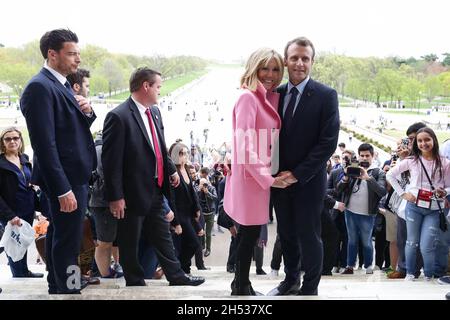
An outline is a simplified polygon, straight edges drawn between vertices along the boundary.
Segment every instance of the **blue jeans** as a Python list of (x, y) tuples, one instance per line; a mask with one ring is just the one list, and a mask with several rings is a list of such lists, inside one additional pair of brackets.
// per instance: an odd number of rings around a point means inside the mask
[(420, 241), (420, 248), (424, 263), (424, 273), (426, 277), (433, 277), (436, 249), (436, 247), (439, 240), (439, 211), (417, 207), (415, 204), (408, 202), (406, 209), (407, 237), (405, 252), (406, 258), (407, 274), (412, 274), (413, 276), (416, 272), (416, 261), (417, 249)]
[[(450, 216), (447, 220), (447, 231), (445, 232), (439, 229), (439, 234), (438, 243), (436, 249), (435, 265), (434, 276), (440, 277), (446, 274), (448, 267), (448, 258), (450, 243)], [(446, 217), (448, 214), (449, 210), (448, 208), (443, 210)]]
[(358, 251), (358, 239), (360, 239), (363, 247), (364, 267), (366, 268), (372, 266), (373, 258), (373, 254), (372, 233), (375, 221), (375, 215), (371, 215), (367, 216), (366, 215), (356, 214), (346, 209), (345, 214), (345, 220), (347, 229), (348, 239), (348, 247), (347, 266), (354, 267), (356, 263), (356, 259)]

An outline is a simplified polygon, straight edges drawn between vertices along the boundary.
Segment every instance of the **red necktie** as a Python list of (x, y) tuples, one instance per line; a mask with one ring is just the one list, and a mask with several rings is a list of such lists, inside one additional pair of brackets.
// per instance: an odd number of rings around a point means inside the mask
[(164, 178), (163, 169), (163, 159), (161, 151), (158, 142), (155, 129), (154, 126), (150, 110), (148, 107), (145, 112), (147, 116), (152, 136), (152, 139), (155, 152), (157, 161), (157, 171), (158, 175), (157, 180), (159, 188), (160, 187), (162, 187)]

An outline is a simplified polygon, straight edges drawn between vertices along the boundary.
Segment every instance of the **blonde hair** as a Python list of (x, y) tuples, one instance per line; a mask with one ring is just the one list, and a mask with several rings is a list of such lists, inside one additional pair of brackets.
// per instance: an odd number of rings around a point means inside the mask
[(242, 88), (247, 88), (252, 91), (256, 90), (258, 82), (258, 72), (262, 67), (266, 67), (271, 59), (274, 58), (280, 71), (280, 75), (278, 80), (276, 82), (274, 87), (278, 86), (281, 82), (283, 78), (284, 66), (282, 57), (279, 53), (272, 49), (268, 48), (260, 48), (251, 54), (246, 64), (245, 71), (241, 78), (240, 83)]
[(2, 154), (6, 153), (6, 147), (4, 141), (4, 136), (8, 133), (13, 132), (17, 132), (19, 135), (21, 143), (18, 153), (21, 155), (23, 154), (25, 150), (24, 142), (21, 131), (15, 127), (10, 127), (3, 130), (0, 135), (0, 154)]

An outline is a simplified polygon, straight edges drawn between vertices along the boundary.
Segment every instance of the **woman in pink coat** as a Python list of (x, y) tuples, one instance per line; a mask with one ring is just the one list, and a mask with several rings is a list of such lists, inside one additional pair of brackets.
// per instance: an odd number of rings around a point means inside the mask
[[(277, 138), (281, 124), (281, 120), (277, 111), (279, 94), (273, 91), (281, 82), (283, 75), (283, 60), (281, 55), (272, 49), (263, 48), (252, 53), (246, 65), (245, 71), (241, 79), (241, 87), (243, 91), (235, 105), (233, 112), (232, 175), (227, 176), (224, 199), (224, 210), (238, 225), (236, 263), (235, 277), (231, 285), (233, 295), (256, 295), (249, 279), (249, 272), (253, 250), (260, 233), (261, 226), (267, 223), (269, 219), (269, 207), (270, 187), (284, 188), (289, 185), (282, 177), (272, 178), (271, 164), (274, 165), (277, 154)], [(277, 172), (276, 167), (272, 172)]]

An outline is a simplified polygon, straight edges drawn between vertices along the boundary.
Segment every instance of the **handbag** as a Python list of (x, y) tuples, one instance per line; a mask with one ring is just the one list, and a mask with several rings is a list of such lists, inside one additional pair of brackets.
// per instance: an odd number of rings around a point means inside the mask
[(223, 203), (223, 199), (222, 199), (219, 204), (218, 209), (218, 214), (217, 223), (218, 225), (227, 229), (230, 229), (234, 224), (232, 219), (228, 215), (225, 211), (224, 208)]
[[(445, 232), (447, 231), (447, 224), (445, 215), (443, 210), (441, 206), (441, 204), (437, 199), (436, 203), (437, 202), (439, 210), (439, 226), (442, 231)], [(430, 184), (431, 188), (434, 194), (435, 189), (433, 185), (428, 173), (420, 157), (419, 156), (419, 160), (425, 173), (428, 180)]]
[(11, 258), (14, 263), (22, 259), (26, 253), (28, 248), (34, 239), (35, 232), (29, 223), (21, 219), (21, 225), (13, 225), (9, 222), (5, 228), (5, 230), (1, 240), (0, 241), (0, 247), (4, 247), (5, 253)]

